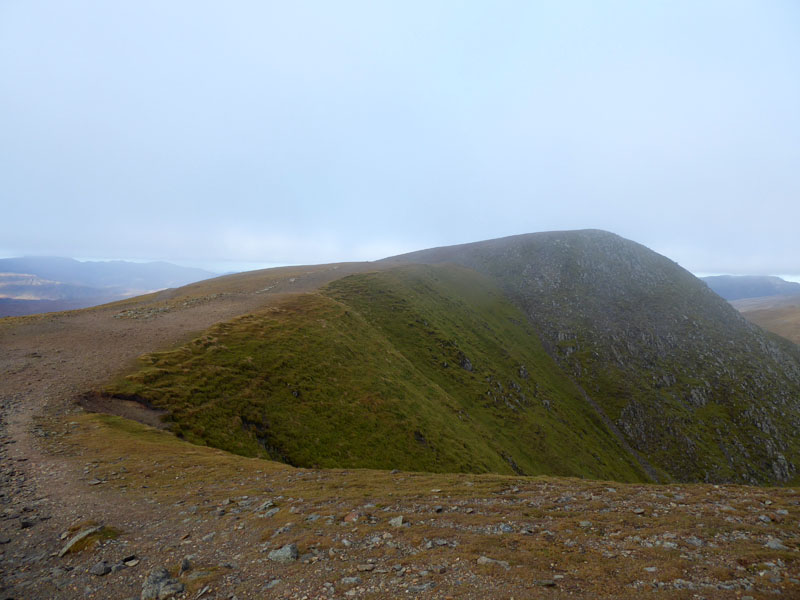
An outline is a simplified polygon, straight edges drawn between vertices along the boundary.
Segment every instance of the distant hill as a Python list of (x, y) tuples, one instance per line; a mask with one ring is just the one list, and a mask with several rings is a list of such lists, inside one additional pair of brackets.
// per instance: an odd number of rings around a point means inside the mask
[(800, 295), (792, 296), (777, 296), (738, 300), (730, 302), (747, 319), (765, 329), (800, 344)]
[(178, 287), (215, 276), (215, 274), (199, 269), (182, 267), (164, 262), (136, 263), (124, 261), (79, 261), (69, 258), (49, 257), (0, 258), (0, 317), (81, 308), (172, 287)]
[(800, 295), (800, 283), (786, 281), (776, 276), (741, 276), (723, 275), (705, 277), (701, 278), (712, 290), (725, 299), (730, 301), (748, 298), (756, 298), (776, 296)]
[[(215, 326), (181, 348), (144, 356), (139, 369), (107, 386), (105, 393), (166, 410), (172, 429), (186, 439), (253, 456), (272, 457), (298, 466), (379, 467), (412, 470), (555, 474), (621, 479), (769, 483), (797, 482), (800, 462), (800, 348), (747, 322), (731, 305), (674, 262), (638, 244), (606, 232), (589, 230), (531, 234), (411, 253), (370, 264), (371, 271), (340, 277), (312, 294), (286, 294), (281, 303)], [(278, 269), (213, 280), (213, 290), (251, 285), (261, 294), (284, 288)], [(182, 298), (210, 287), (201, 283), (175, 292)]]

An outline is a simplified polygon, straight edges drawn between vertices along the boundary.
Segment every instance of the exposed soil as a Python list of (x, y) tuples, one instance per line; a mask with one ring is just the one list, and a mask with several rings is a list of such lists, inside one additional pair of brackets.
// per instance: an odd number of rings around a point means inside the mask
[(99, 413), (115, 415), (142, 423), (154, 428), (165, 429), (168, 427), (162, 419), (169, 411), (157, 409), (138, 399), (123, 398), (97, 392), (89, 392), (77, 398), (77, 404), (86, 411), (92, 413)]
[[(159, 415), (136, 401), (90, 395), (112, 376), (132, 366), (138, 355), (182, 342), (215, 323), (268, 305), (284, 294), (310, 291), (345, 273), (374, 267), (355, 263), (331, 268), (295, 269), (250, 276), (238, 290), (215, 281), (187, 292), (169, 292), (82, 311), (0, 320), (0, 600), (30, 598), (138, 598), (148, 571), (164, 565), (178, 577), (182, 559), (191, 554), (179, 578), (190, 598), (316, 598), (347, 597), (494, 598), (637, 597), (652, 594), (660, 598), (800, 598), (800, 497), (795, 490), (706, 486), (627, 486), (573, 480), (302, 470), (178, 443), (167, 433), (124, 435), (116, 422), (86, 415), (84, 409), (111, 413), (159, 426)], [(80, 552), (57, 556), (71, 536), (92, 524), (103, 525), (106, 538)], [(269, 559), (270, 552), (295, 542), (302, 556), (286, 565)], [(100, 576), (88, 571), (102, 560), (115, 567), (132, 555), (131, 566)]]

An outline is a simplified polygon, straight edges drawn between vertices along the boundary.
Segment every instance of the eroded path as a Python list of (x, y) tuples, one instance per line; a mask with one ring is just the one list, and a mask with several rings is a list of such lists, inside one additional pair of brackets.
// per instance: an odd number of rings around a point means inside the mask
[[(722, 486), (635, 486), (561, 479), (296, 469), (185, 444), (170, 435), (116, 417), (86, 414), (73, 401), (131, 364), (140, 354), (177, 343), (219, 321), (263, 307), (287, 293), (307, 292), (350, 270), (367, 269), (368, 265), (345, 265), (332, 270), (295, 269), (264, 280), (254, 276), (236, 289), (214, 283), (199, 286), (187, 297), (167, 293), (140, 301), (53, 316), (0, 320), (0, 598), (139, 598), (148, 571), (166, 566), (187, 598), (318, 598), (341, 597), (500, 598), (625, 597), (691, 598), (800, 597), (800, 495), (794, 490)], [(73, 534), (101, 525), (87, 548), (57, 556)], [(288, 562), (274, 560), (282, 547)]]

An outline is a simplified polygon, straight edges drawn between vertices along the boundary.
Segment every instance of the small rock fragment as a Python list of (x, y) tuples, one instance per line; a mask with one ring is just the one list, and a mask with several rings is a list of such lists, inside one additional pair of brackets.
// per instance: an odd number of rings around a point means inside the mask
[(765, 545), (765, 547), (774, 550), (782, 551), (790, 549), (779, 540), (774, 538), (770, 538)]
[(163, 567), (156, 567), (149, 572), (143, 586), (142, 591), (140, 596), (140, 600), (165, 600), (176, 596), (183, 593), (185, 589), (184, 585), (175, 579), (171, 577), (169, 571)]
[(103, 526), (96, 526), (83, 530), (71, 538), (58, 554), (58, 557), (62, 557), (66, 554), (79, 542), (91, 535), (102, 531)]
[(477, 563), (480, 565), (497, 565), (502, 567), (507, 570), (511, 568), (507, 561), (498, 560), (489, 558), (490, 557), (482, 556), (477, 559)]
[(705, 543), (700, 539), (695, 536), (691, 536), (687, 538), (686, 537), (686, 542), (697, 547), (702, 547)]
[(100, 561), (94, 565), (89, 569), (89, 573), (96, 576), (104, 576), (111, 572), (111, 568), (106, 561)]
[(281, 580), (276, 578), (271, 580), (266, 584), (265, 583), (264, 589), (267, 590), (271, 589), (280, 584)]
[(253, 510), (256, 512), (260, 512), (265, 511), (273, 507), (275, 503), (271, 500), (267, 500)]
[(295, 561), (299, 558), (299, 552), (297, 547), (294, 543), (285, 545), (279, 549), (273, 550), (268, 554), (268, 558), (274, 562), (285, 563), (289, 563)]
[(185, 556), (181, 562), (179, 571), (179, 575), (180, 575), (191, 570), (192, 568), (191, 556)]
[(122, 564), (123, 564), (128, 567), (133, 567), (139, 564), (139, 560), (136, 555), (131, 555), (122, 559)]
[(403, 516), (398, 516), (389, 520), (389, 525), (393, 526), (394, 527), (401, 527), (407, 523), (404, 519)]

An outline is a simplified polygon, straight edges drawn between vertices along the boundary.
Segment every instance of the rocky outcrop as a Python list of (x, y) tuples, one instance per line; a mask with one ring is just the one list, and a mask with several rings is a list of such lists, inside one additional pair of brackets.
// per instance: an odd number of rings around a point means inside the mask
[(185, 586), (176, 579), (171, 576), (168, 570), (163, 567), (159, 567), (151, 570), (148, 574), (141, 593), (140, 600), (164, 600), (176, 597), (184, 592)]

